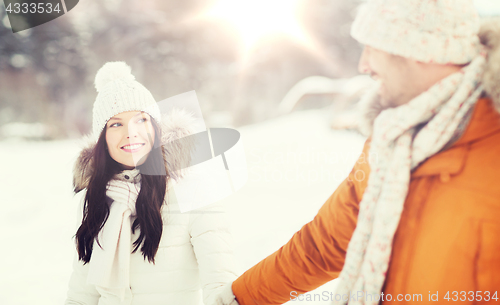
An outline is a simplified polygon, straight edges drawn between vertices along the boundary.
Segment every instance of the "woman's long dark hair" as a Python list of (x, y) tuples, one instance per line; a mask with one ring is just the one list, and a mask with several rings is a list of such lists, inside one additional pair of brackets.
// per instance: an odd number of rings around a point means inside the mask
[[(134, 243), (133, 253), (140, 249), (145, 259), (153, 263), (158, 249), (162, 233), (163, 224), (161, 214), (161, 209), (165, 197), (168, 174), (163, 146), (157, 144), (158, 148), (153, 148), (144, 163), (137, 167), (141, 173), (141, 187), (136, 202), (136, 212), (137, 216), (131, 228), (133, 233), (139, 228), (141, 233)], [(105, 127), (100, 136), (93, 150), (91, 162), (93, 167), (85, 197), (82, 223), (76, 233), (76, 243), (79, 259), (86, 263), (90, 262), (94, 240), (98, 242), (98, 234), (103, 227), (108, 218), (110, 209), (109, 202), (106, 196), (106, 186), (113, 176), (123, 170), (120, 164), (111, 158), (108, 152), (105, 136), (107, 127)], [(160, 143), (161, 131), (155, 121), (151, 119), (155, 134), (154, 143)]]

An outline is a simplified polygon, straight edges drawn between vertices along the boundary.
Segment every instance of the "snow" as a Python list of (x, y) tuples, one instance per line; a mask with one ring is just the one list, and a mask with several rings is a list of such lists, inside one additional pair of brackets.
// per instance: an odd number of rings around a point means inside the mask
[(280, 113), (285, 114), (290, 113), (297, 105), (304, 96), (309, 95), (331, 94), (335, 94), (343, 96), (346, 98), (350, 98), (366, 90), (374, 81), (367, 75), (358, 75), (354, 77), (343, 79), (333, 79), (322, 76), (310, 76), (303, 79), (296, 84), (289, 90), (280, 103), (279, 108)]
[(12, 123), (8, 123), (1, 126), (0, 130), (0, 134), (6, 138), (14, 138), (37, 139), (41, 139), (49, 135), (48, 128), (44, 124), (38, 123), (33, 123), (29, 124), (29, 123), (14, 122)]
[[(302, 226), (312, 219), (322, 205), (349, 172), (360, 153), (365, 139), (356, 133), (348, 131), (333, 131), (329, 129), (327, 112), (322, 109), (294, 113), (262, 123), (239, 128), (248, 164), (249, 175), (247, 184), (236, 193), (224, 199), (230, 218), (235, 247), (235, 258), (241, 273), (282, 246)], [(72, 238), (76, 230), (76, 200), (71, 192), (72, 167), (81, 146), (77, 140), (49, 142), (30, 142), (8, 141), (0, 142), (0, 157), (3, 162), (3, 173), (0, 177), (0, 199), (2, 211), (0, 218), (1, 243), (4, 250), (0, 252), (0, 304), (10, 305), (19, 304), (53, 305), (64, 303), (74, 252), (74, 244)], [(335, 283), (330, 283), (315, 292), (333, 291)], [(313, 304), (304, 301), (294, 301), (290, 303)], [(329, 304), (329, 302), (321, 301), (314, 304)]]

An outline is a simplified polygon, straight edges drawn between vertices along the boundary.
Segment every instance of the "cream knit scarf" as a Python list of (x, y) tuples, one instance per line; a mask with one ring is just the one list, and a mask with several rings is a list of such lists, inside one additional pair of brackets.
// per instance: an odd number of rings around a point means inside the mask
[[(107, 220), (103, 227), (99, 233), (99, 243), (95, 240), (93, 245), (92, 254), (89, 264), (89, 269), (87, 277), (87, 283), (94, 285), (101, 294), (114, 295), (120, 300), (120, 304), (130, 304), (132, 296), (130, 285), (130, 259), (133, 243), (131, 230), (133, 219), (136, 215), (135, 203), (140, 190), (140, 174), (138, 169), (125, 170), (118, 174), (108, 183), (107, 188), (106, 195), (113, 200)], [(122, 178), (120, 178), (126, 176), (133, 177), (133, 181), (128, 181)]]
[[(440, 151), (450, 140), (468, 112), (474, 106), (482, 91), (481, 79), (485, 65), (485, 55), (480, 55), (459, 72), (452, 74), (406, 104), (382, 111), (375, 120), (370, 152), (378, 154), (378, 163), (370, 164), (371, 170), (367, 186), (360, 205), (357, 226), (348, 247), (344, 267), (339, 277), (340, 281), (337, 288), (337, 294), (350, 296), (347, 300), (335, 301), (336, 304), (379, 304), (376, 299), (380, 296), (391, 256), (393, 238), (400, 220), (410, 181), (410, 172), (426, 159)], [(415, 127), (423, 123), (424, 127), (417, 131)], [(356, 298), (358, 291), (364, 297)], [(367, 298), (367, 294), (373, 296)]]

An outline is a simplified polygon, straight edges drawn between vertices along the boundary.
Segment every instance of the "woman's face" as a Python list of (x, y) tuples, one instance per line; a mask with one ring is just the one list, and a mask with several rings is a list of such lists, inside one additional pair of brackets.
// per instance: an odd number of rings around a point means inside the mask
[(106, 141), (108, 150), (111, 158), (122, 165), (126, 169), (132, 169), (144, 163), (154, 144), (155, 132), (151, 122), (150, 116), (146, 113), (138, 111), (130, 111), (128, 112), (123, 112), (111, 118), (106, 125)]

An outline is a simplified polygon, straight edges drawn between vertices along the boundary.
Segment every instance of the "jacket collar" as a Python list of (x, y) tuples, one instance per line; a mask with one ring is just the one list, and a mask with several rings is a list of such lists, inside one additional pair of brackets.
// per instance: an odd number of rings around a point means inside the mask
[(113, 177), (113, 179), (129, 182), (135, 183), (139, 183), (141, 180), (140, 170), (136, 168), (137, 169), (125, 170), (124, 170), (120, 172)]
[(482, 139), (500, 131), (500, 114), (493, 106), (492, 100), (488, 98), (482, 98), (477, 102), (470, 122), (464, 133), (460, 139), (452, 146), (462, 146), (462, 145), (478, 141)]
[(484, 139), (492, 135), (500, 132), (500, 113), (495, 110), (492, 100), (488, 98), (483, 98), (478, 100), (475, 107), (470, 121), (462, 136), (448, 149), (437, 154), (431, 157), (414, 170), (411, 177), (416, 177), (432, 175), (450, 175), (459, 173), (463, 168), (466, 161), (467, 155), (471, 144)]

